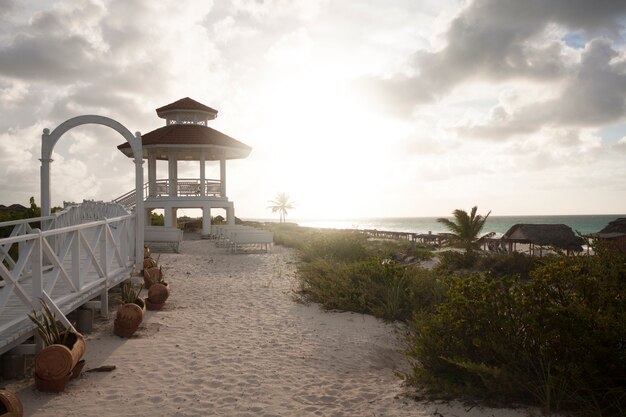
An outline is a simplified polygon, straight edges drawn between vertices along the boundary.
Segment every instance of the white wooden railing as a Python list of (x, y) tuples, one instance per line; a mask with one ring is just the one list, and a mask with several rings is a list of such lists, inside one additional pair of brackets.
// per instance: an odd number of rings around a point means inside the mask
[[(155, 181), (155, 189), (151, 194), (150, 190), (149, 183), (144, 183), (143, 192), (144, 199), (151, 197), (167, 197), (171, 196), (172, 186), (176, 185), (176, 197), (198, 197), (202, 196), (202, 181), (199, 179), (177, 179), (175, 182), (168, 179), (160, 179)], [(224, 197), (224, 193), (221, 181), (216, 179), (205, 179), (204, 186), (204, 196), (219, 197)], [(135, 204), (135, 191), (132, 190), (112, 201), (118, 203), (127, 208), (132, 209)]]
[[(108, 302), (107, 290), (129, 276), (134, 263), (135, 230), (135, 217), (118, 204), (87, 201), (79, 205), (69, 205), (62, 211), (47, 217), (0, 223), (0, 227), (14, 226), (11, 236), (0, 240), (0, 275), (4, 284), (0, 289), (0, 354), (8, 342), (23, 334), (32, 333), (33, 326), (26, 316), (28, 312), (41, 310), (39, 299), (44, 300), (56, 314), (58, 319), (67, 327), (71, 326), (64, 315), (96, 296), (100, 296), (102, 301)], [(31, 227), (37, 221), (41, 222), (43, 230)]]

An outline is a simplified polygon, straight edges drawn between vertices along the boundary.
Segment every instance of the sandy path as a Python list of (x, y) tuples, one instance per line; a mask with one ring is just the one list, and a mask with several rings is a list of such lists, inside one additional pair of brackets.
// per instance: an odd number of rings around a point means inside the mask
[(160, 259), (173, 291), (163, 311), (148, 313), (138, 332), (128, 341), (112, 335), (112, 320), (100, 320), (94, 332), (88, 337), (86, 359), (88, 368), (115, 364), (118, 369), (109, 373), (88, 373), (71, 382), (63, 394), (47, 394), (36, 391), (32, 379), (6, 385), (23, 401), (26, 416), (297, 416), (309, 415), (330, 416), (494, 416), (520, 417), (528, 414), (514, 411), (473, 409), (467, 412), (461, 407), (416, 403), (404, 397), (400, 380), (392, 374), (394, 370), (406, 368), (395, 328), (369, 316), (349, 313), (325, 313), (315, 305), (304, 306), (293, 301), (294, 272), (293, 251), (276, 246), (272, 253), (231, 255), (207, 241), (192, 240), (183, 242), (181, 254), (163, 254)]

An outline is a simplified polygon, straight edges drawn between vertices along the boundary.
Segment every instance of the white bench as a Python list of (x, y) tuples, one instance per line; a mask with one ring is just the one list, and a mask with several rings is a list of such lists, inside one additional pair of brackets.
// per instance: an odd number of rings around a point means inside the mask
[(144, 230), (144, 240), (147, 245), (151, 243), (166, 243), (174, 252), (179, 252), (179, 245), (183, 238), (183, 231), (180, 229), (172, 227), (146, 226)]
[(264, 248), (266, 252), (270, 252), (270, 248), (273, 243), (273, 233), (267, 231), (259, 230), (234, 231), (230, 232), (229, 236), (230, 246), (230, 250), (236, 253), (244, 246), (248, 247), (250, 246)]
[(212, 232), (211, 236), (218, 240), (218, 246), (221, 246), (229, 240), (230, 233), (235, 231), (258, 230), (249, 226), (237, 225), (213, 225), (212, 228)]

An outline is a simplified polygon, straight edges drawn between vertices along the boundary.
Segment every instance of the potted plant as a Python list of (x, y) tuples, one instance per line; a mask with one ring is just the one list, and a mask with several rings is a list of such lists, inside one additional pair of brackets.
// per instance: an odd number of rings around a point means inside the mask
[(161, 269), (159, 269), (159, 274), (157, 277), (157, 281), (151, 285), (148, 291), (148, 296), (145, 301), (148, 310), (160, 310), (169, 296), (169, 288), (168, 283), (164, 282), (164, 277)]
[(22, 404), (15, 394), (9, 391), (0, 388), (0, 417), (23, 417), (23, 408)]
[(37, 387), (40, 391), (59, 392), (63, 391), (67, 383), (71, 378), (79, 375), (85, 362), (81, 359), (85, 351), (85, 341), (82, 335), (72, 328), (67, 330), (59, 328), (54, 314), (43, 300), (39, 300), (43, 309), (40, 317), (35, 311), (28, 316), (35, 325), (37, 331), (45, 346), (35, 357), (35, 378)]
[(144, 288), (148, 289), (154, 284), (158, 282), (162, 281), (163, 276), (162, 275), (162, 268), (154, 266), (156, 267), (150, 267), (143, 270), (144, 284)]
[(118, 308), (114, 322), (114, 333), (121, 337), (128, 338), (132, 336), (142, 322), (146, 310), (145, 303), (139, 296), (143, 287), (143, 284), (137, 292), (130, 279), (122, 283), (121, 291), (122, 303)]
[[(150, 252), (150, 246), (144, 246), (143, 249), (143, 271), (141, 272), (145, 272), (145, 270), (149, 268), (153, 268), (157, 266), (159, 262), (159, 257), (155, 260), (152, 256)], [(161, 254), (159, 254), (160, 258)]]

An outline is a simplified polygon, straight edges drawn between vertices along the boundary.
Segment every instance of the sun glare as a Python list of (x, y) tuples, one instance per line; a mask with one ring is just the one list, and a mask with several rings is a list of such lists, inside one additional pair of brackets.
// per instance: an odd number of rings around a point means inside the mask
[(280, 189), (291, 193), (306, 209), (299, 210), (298, 216), (321, 216), (326, 210), (330, 202), (339, 202), (346, 212), (362, 210), (362, 198), (372, 195), (372, 190), (384, 186), (384, 174), (387, 170), (387, 165), (391, 163), (388, 153), (395, 140), (406, 134), (406, 126), (378, 116), (352, 93), (347, 82), (319, 71), (312, 71), (284, 80), (274, 87), (269, 104), (277, 116), (266, 127), (266, 133), (279, 147), (275, 150), (280, 156), (280, 165), (273, 168), (270, 181), (280, 185)]

